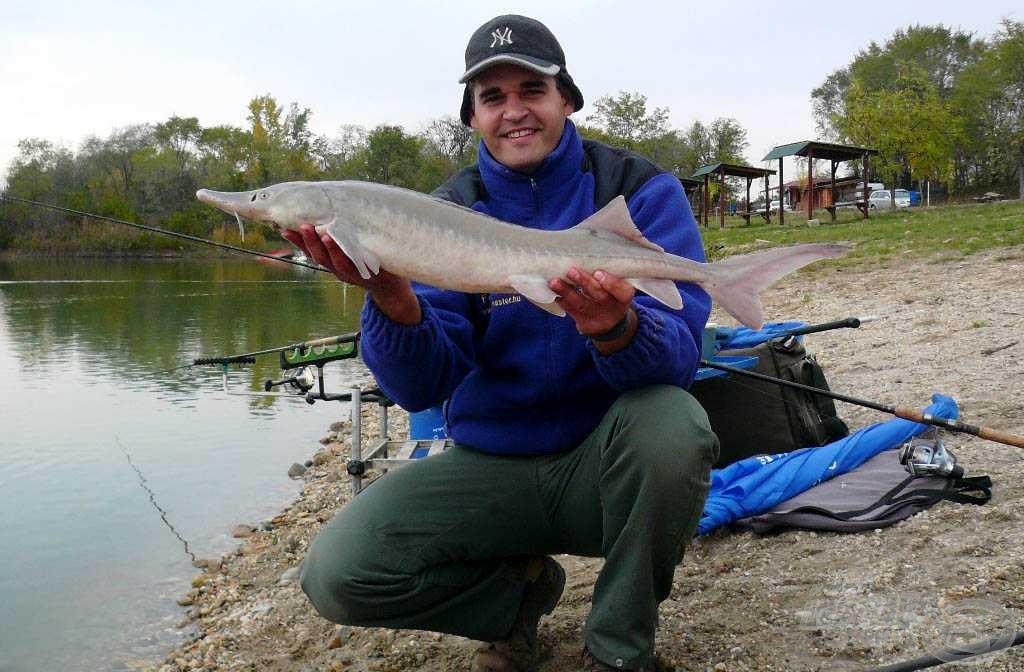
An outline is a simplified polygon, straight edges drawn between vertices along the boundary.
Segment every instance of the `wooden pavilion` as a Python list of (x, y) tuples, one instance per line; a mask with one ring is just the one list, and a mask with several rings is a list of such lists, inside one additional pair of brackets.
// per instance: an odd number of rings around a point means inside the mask
[(734, 164), (716, 163), (701, 167), (692, 175), (691, 179), (703, 178), (703, 185), (701, 210), (702, 214), (700, 221), (705, 227), (709, 226), (710, 208), (710, 180), (712, 175), (718, 175), (720, 199), (719, 215), (721, 228), (725, 228), (725, 209), (724, 205), (725, 183), (725, 177), (739, 177), (746, 180), (746, 195), (744, 207), (744, 211), (735, 213), (743, 218), (748, 225), (752, 214), (759, 214), (768, 222), (770, 217), (769, 206), (769, 201), (766, 197), (764, 211), (750, 211), (750, 192), (751, 184), (754, 179), (761, 178), (764, 182), (764, 189), (767, 196), (768, 188), (768, 175), (774, 175), (775, 171), (766, 169)]
[(778, 159), (779, 191), (780, 205), (779, 210), (780, 224), (784, 223), (783, 190), (783, 158), (789, 156), (800, 156), (808, 159), (808, 197), (806, 201), (807, 219), (812, 220), (815, 203), (814, 190), (818, 188), (813, 176), (815, 159), (830, 160), (829, 203), (825, 208), (830, 214), (832, 222), (836, 220), (836, 174), (839, 162), (862, 160), (863, 193), (862, 198), (854, 203), (866, 219), (869, 215), (868, 199), (870, 194), (868, 187), (869, 161), (870, 156), (879, 153), (874, 149), (814, 141), (802, 141), (774, 147), (764, 158), (764, 162)]

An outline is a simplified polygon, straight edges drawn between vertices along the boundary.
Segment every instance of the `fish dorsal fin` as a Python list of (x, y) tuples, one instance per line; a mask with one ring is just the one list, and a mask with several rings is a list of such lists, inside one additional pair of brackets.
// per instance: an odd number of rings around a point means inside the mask
[(633, 221), (626, 205), (624, 197), (620, 195), (571, 230), (584, 232), (602, 237), (615, 236), (656, 251), (665, 252), (662, 247), (646, 239)]

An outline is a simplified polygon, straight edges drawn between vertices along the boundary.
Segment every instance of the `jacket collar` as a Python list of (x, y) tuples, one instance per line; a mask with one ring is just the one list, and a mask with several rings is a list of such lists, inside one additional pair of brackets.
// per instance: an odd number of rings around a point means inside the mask
[(478, 163), (482, 180), (489, 198), (493, 201), (513, 201), (523, 205), (536, 203), (537, 193), (545, 200), (552, 195), (573, 187), (575, 181), (581, 173), (584, 160), (582, 141), (572, 121), (566, 118), (563, 133), (558, 145), (543, 161), (537, 171), (529, 175), (515, 171), (495, 160), (481, 140), (479, 146)]

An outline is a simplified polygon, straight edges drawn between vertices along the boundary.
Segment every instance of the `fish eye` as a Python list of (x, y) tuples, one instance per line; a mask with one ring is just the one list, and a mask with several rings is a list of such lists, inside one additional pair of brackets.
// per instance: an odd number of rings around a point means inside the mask
[(270, 196), (269, 195), (267, 192), (263, 192), (259, 194), (259, 195), (261, 199), (266, 199)]

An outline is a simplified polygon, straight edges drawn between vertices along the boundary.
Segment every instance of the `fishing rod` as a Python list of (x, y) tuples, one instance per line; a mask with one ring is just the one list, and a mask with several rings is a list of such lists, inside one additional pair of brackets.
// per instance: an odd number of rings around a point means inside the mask
[(956, 433), (964, 433), (1007, 445), (1024, 448), (1024, 436), (1017, 435), (983, 426), (977, 426), (931, 415), (909, 407), (886, 405), (759, 373), (707, 360), (701, 360), (701, 366), (713, 368), (734, 374), (799, 390), (840, 401), (868, 408), (904, 419), (943, 428)]
[(143, 474), (141, 470), (133, 461), (127, 447), (122, 442), (118, 436), (115, 436), (115, 441), (125, 456), (129, 465), (137, 475), (140, 487), (147, 492), (150, 501), (152, 505), (158, 512), (162, 521), (165, 525), (183, 545), (185, 553), (190, 557), (193, 563), (197, 563), (197, 557), (191, 549), (189, 543), (179, 532), (169, 520), (167, 511), (160, 506), (157, 502), (155, 493), (147, 484), (148, 481)]
[(91, 218), (96, 220), (119, 224), (150, 232), (169, 236), (215, 247), (236, 253), (247, 254), (318, 271), (330, 272), (318, 265), (314, 265), (253, 250), (215, 241), (200, 237), (151, 226), (136, 223), (111, 217), (86, 212), (12, 196), (0, 194), (0, 200), (13, 203), (45, 208), (74, 215)]
[(870, 669), (868, 672), (911, 672), (971, 658), (1003, 650), (1024, 644), (1024, 630), (1010, 633), (1004, 633), (994, 639), (986, 639), (966, 644), (941, 648), (933, 654), (925, 655), (917, 658)]
[(842, 328), (858, 328), (863, 324), (883, 319), (878, 316), (865, 316), (863, 317), (851, 317), (840, 320), (814, 325), (808, 325), (783, 332), (773, 335), (773, 338), (796, 336), (822, 332)]
[(332, 345), (357, 342), (360, 336), (360, 331), (345, 334), (289, 344), (257, 351), (223, 357), (199, 358), (194, 360), (191, 366), (238, 363), (254, 363), (255, 357), (263, 355), (296, 350), (304, 353), (314, 348), (324, 347)]

